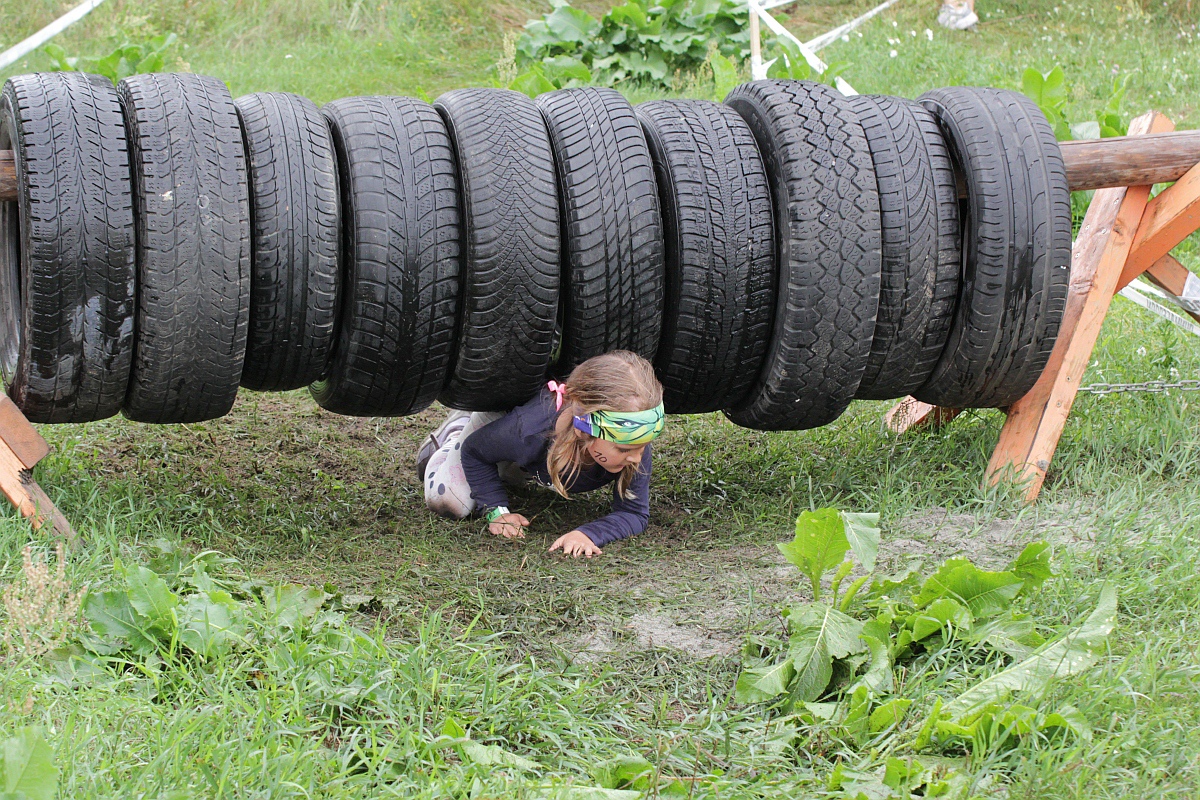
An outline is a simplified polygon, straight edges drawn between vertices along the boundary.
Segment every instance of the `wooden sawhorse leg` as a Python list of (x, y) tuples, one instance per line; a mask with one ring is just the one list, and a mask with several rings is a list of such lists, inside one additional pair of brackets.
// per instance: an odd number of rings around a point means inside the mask
[(33, 478), (31, 469), (50, 451), (47, 444), (8, 396), (0, 395), (0, 490), (37, 531), (47, 524), (70, 545), (76, 544), (76, 534), (65, 516), (60, 512)]

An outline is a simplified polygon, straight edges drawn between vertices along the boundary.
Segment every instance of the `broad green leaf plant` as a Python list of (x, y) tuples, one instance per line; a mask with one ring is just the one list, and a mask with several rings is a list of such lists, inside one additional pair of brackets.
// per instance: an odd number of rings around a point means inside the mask
[(1056, 66), (1045, 74), (1033, 68), (1026, 68), (1021, 77), (1021, 91), (1033, 100), (1046, 116), (1059, 140), (1108, 138), (1127, 134), (1128, 124), (1122, 114), (1121, 107), (1131, 75), (1127, 73), (1123, 78), (1113, 80), (1110, 93), (1103, 106), (1094, 112), (1094, 119), (1070, 122), (1066, 110), (1069, 94), (1066, 76), (1061, 66)]
[[(742, 66), (749, 57), (748, 15), (745, 4), (734, 0), (662, 0), (653, 4), (644, 0), (628, 0), (598, 19), (562, 0), (552, 0), (553, 10), (540, 19), (529, 21), (501, 72), (511, 68), (518, 71), (514, 79), (503, 78), (501, 84), (534, 97), (546, 91), (585, 85), (613, 86), (632, 81), (651, 87), (678, 90), (680, 76), (687, 76), (683, 85), (690, 87), (697, 76), (703, 86), (711, 73), (712, 99), (720, 101), (743, 80)], [(833, 64), (820, 74), (815, 74), (794, 44), (779, 37), (764, 42), (769, 78), (813, 79), (830, 84), (848, 65), (844, 63)]]
[[(963, 747), (972, 753), (1010, 748), (1021, 737), (1059, 735), (1088, 739), (1092, 731), (1079, 711), (1071, 707), (1041, 708), (1038, 699), (1053, 681), (1081, 673), (1095, 663), (1115, 625), (1116, 593), (1110, 585), (1100, 587), (1096, 608), (1082, 624), (1046, 638), (1043, 627), (1022, 610), (1020, 601), (1054, 577), (1046, 542), (1031, 543), (1002, 571), (983, 570), (965, 558), (950, 558), (925, 577), (914, 568), (893, 576), (873, 575), (880, 539), (877, 514), (851, 514), (828, 508), (800, 514), (792, 541), (778, 545), (781, 552), (806, 578), (814, 600), (784, 608), (785, 636), (751, 639), (734, 695), (742, 703), (763, 703), (779, 721), (782, 738), (819, 727), (861, 746), (880, 737), (904, 735), (907, 749), (932, 752)], [(924, 719), (912, 719), (918, 700), (901, 695), (904, 675), (936, 660), (941, 671), (987, 675), (953, 696), (922, 697)], [(923, 768), (909, 766), (904, 779), (910, 785)], [(856, 568), (864, 572), (843, 589)]]
[(626, 80), (637, 80), (669, 89), (675, 73), (695, 71), (708, 60), (710, 46), (715, 45), (720, 55), (736, 64), (744, 61), (749, 53), (748, 15), (746, 5), (735, 0), (630, 0), (614, 7), (599, 19), (563, 0), (552, 0), (553, 10), (540, 19), (528, 22), (516, 46), (517, 67), (530, 72), (540, 63), (549, 78), (547, 62), (556, 58), (567, 57), (589, 70), (593, 82), (611, 86)]
[(131, 75), (165, 71), (167, 51), (176, 43), (177, 37), (173, 32), (151, 38), (139, 44), (124, 43), (105, 56), (97, 58), (72, 57), (59, 45), (52, 43), (46, 45), (41, 49), (51, 60), (55, 71), (78, 71), (102, 75), (115, 83)]
[(114, 564), (114, 581), (109, 588), (88, 594), (82, 610), (91, 630), (76, 647), (57, 654), (65, 661), (80, 660), (98, 665), (113, 657), (140, 659), (151, 657), (212, 659), (266, 640), (286, 638), (299, 628), (315, 624), (332, 596), (319, 588), (293, 585), (264, 585), (232, 579), (226, 574), (229, 560), (211, 551), (190, 558), (168, 542), (157, 542), (157, 556), (147, 565)]
[(0, 743), (3, 750), (0, 777), (0, 800), (54, 800), (57, 793), (58, 769), (54, 763), (53, 752), (39, 729), (28, 727), (18, 731), (16, 735)]
[(591, 84), (593, 77), (591, 70), (581, 61), (573, 56), (562, 55), (549, 57), (539, 62), (533, 62), (510, 82), (507, 88), (519, 91), (533, 98), (543, 93), (565, 88), (573, 88)]

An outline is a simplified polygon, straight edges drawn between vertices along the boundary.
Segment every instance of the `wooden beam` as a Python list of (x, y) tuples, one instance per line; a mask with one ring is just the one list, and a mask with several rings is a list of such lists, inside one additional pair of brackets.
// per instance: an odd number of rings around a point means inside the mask
[(76, 544), (76, 534), (64, 515), (60, 512), (33, 478), (31, 469), (50, 451), (47, 444), (8, 396), (0, 395), (0, 490), (36, 530), (48, 524), (71, 545)]
[(1176, 181), (1200, 161), (1200, 129), (1090, 140), (1060, 142), (1070, 188), (1074, 191), (1122, 186), (1147, 185)]
[(50, 452), (48, 444), (7, 395), (0, 394), (0, 438), (12, 451), (14, 455), (26, 469), (31, 469)]
[[(1069, 141), (1060, 143), (1070, 188), (1074, 191), (1120, 186), (1174, 182), (1200, 161), (1200, 129), (1139, 136), (1114, 137), (1095, 140)], [(16, 177), (12, 151), (0, 151), (0, 201), (16, 200)], [(757, 22), (757, 16), (752, 16), (752, 23)]]
[(1183, 177), (1152, 199), (1147, 206), (1143, 220), (1139, 228), (1117, 286), (1118, 291), (1141, 274), (1200, 227), (1200, 163), (1196, 163)]
[(1150, 280), (1164, 290), (1178, 297), (1184, 296), (1189, 279), (1196, 279), (1192, 273), (1171, 255), (1167, 254), (1160, 259), (1147, 270), (1146, 275)]
[[(1150, 186), (1101, 189), (1093, 197), (1072, 252), (1072, 272), (1066, 305), (1057, 342), (1042, 376), (1031, 390), (1011, 407), (987, 470), (987, 480), (993, 484), (1007, 476), (1025, 485), (1025, 501), (1032, 502), (1039, 493), (1116, 288), (1118, 280), (1146, 209)], [(1129, 128), (1134, 135), (1172, 129), (1174, 123), (1154, 111), (1135, 119)]]
[(0, 491), (37, 530), (47, 524), (70, 545), (77, 544), (76, 534), (68, 521), (33, 478), (32, 469), (49, 451), (49, 446), (12, 400), (5, 395), (0, 395)]

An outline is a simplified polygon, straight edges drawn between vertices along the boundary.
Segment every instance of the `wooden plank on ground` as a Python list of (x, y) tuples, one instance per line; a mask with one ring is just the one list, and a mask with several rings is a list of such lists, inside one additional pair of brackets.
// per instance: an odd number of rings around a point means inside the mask
[(888, 429), (897, 435), (916, 429), (939, 426), (952, 420), (961, 413), (961, 409), (945, 408), (920, 401), (912, 397), (906, 397), (885, 414), (884, 422)]
[[(1026, 485), (1026, 500), (1032, 502), (1037, 497), (1084, 374), (1148, 200), (1150, 186), (1098, 190), (1094, 196), (1073, 249), (1070, 287), (1057, 342), (1042, 376), (1031, 390), (1011, 407), (987, 470), (987, 478), (992, 485), (1007, 476)], [(1154, 111), (1135, 119), (1129, 128), (1133, 135), (1173, 129), (1172, 121)]]

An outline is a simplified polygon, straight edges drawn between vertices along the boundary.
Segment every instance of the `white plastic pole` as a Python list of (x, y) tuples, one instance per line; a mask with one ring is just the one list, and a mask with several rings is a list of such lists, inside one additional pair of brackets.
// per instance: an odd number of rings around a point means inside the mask
[(45, 43), (84, 17), (105, 0), (86, 0), (61, 17), (29, 37), (0, 54), (0, 69), (4, 69)]
[(761, 39), (759, 19), (757, 12), (755, 0), (748, 0), (750, 45), (751, 53), (751, 74), (753, 80), (760, 80), (766, 77), (766, 67), (762, 64), (761, 49)]

